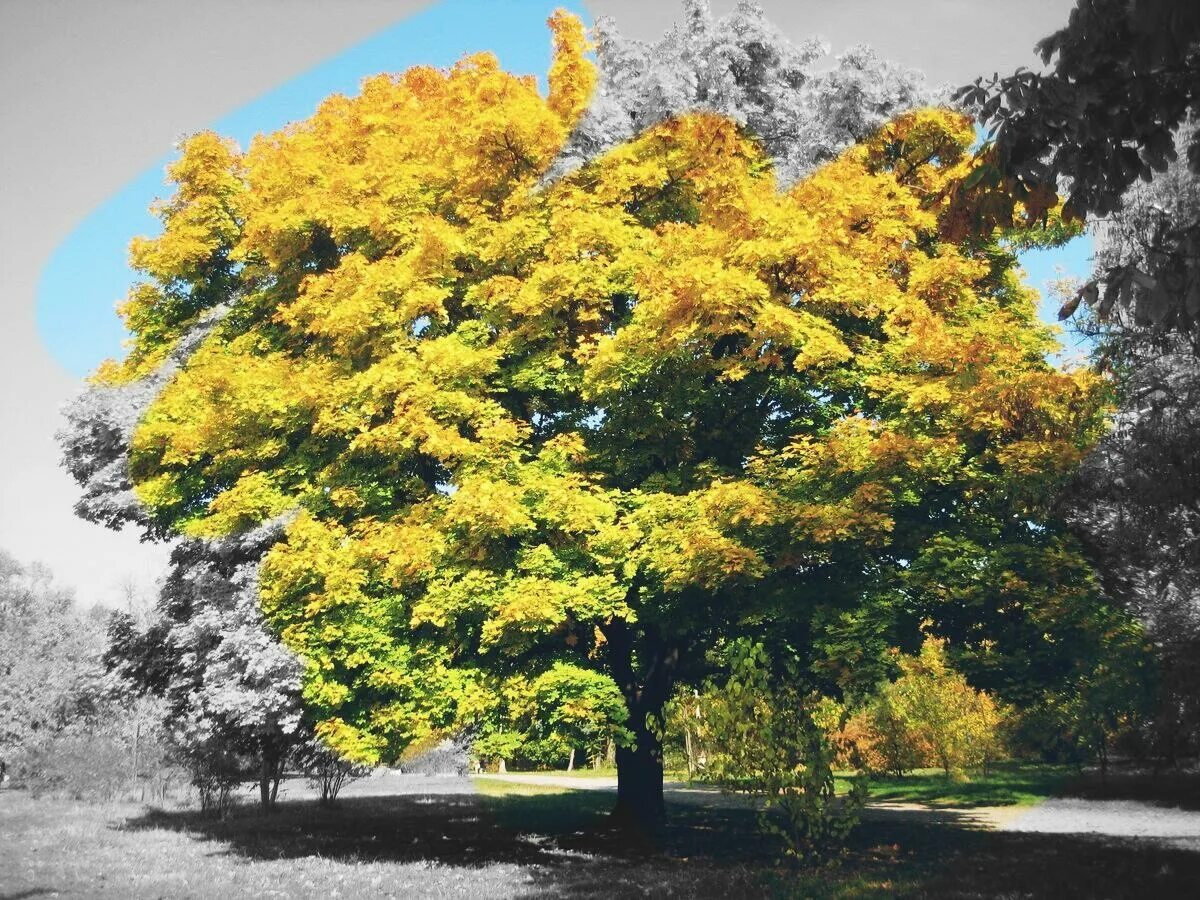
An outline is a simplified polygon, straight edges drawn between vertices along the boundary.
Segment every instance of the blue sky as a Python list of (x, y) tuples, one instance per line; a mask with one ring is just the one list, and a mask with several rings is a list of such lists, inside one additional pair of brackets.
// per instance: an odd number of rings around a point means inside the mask
[[(254, 133), (274, 131), (288, 122), (308, 117), (323, 98), (334, 92), (356, 94), (363, 77), (386, 71), (401, 71), (415, 64), (450, 65), (466, 53), (490, 49), (510, 71), (536, 74), (542, 82), (550, 61), (550, 40), (544, 21), (555, 8), (564, 7), (588, 19), (583, 3), (560, 0), (531, 0), (508, 4), (493, 0), (443, 0), (298, 76), (277, 89), (206, 126), (246, 146)], [(43, 270), (38, 290), (37, 321), (40, 336), (55, 359), (75, 376), (85, 376), (104, 358), (121, 356), (125, 332), (113, 306), (122, 299), (133, 277), (126, 263), (128, 241), (135, 235), (157, 233), (158, 223), (146, 210), (154, 199), (169, 192), (163, 183), (164, 167), (173, 155), (168, 153), (93, 212), (56, 249)], [(1043, 291), (1045, 282), (1065, 274), (1083, 277), (1090, 271), (1091, 241), (1084, 236), (1065, 247), (1023, 254), (1022, 261), (1033, 286)], [(1043, 317), (1054, 322), (1053, 304), (1043, 304)]]

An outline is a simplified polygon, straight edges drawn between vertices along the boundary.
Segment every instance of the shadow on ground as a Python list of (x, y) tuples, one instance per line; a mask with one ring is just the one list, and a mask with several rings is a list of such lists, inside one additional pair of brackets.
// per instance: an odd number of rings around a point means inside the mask
[(854, 834), (846, 857), (839, 866), (810, 875), (777, 864), (776, 846), (755, 831), (752, 811), (674, 804), (668, 825), (652, 839), (634, 839), (610, 827), (606, 815), (613, 798), (603, 792), (582, 791), (528, 796), (482, 796), (462, 790), (429, 795), (349, 796), (329, 810), (305, 800), (287, 801), (271, 816), (243, 807), (223, 821), (187, 811), (152, 811), (123, 823), (125, 829), (169, 829), (214, 842), (213, 852), (251, 859), (288, 859), (313, 856), (350, 863), (392, 861), (471, 869), (499, 863), (523, 865), (532, 878), (519, 897), (611, 897), (673, 894), (677, 896), (998, 897), (1193, 897), (1200, 882), (1200, 854), (1129, 840), (1110, 840), (1081, 835), (1041, 835), (984, 831), (946, 810), (932, 817), (919, 810), (863, 823)]

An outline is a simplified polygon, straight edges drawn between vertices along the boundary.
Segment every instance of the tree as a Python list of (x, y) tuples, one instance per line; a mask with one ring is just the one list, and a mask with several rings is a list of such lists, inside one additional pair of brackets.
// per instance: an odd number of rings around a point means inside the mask
[(24, 565), (5, 552), (0, 550), (0, 764), (2, 773), (20, 752), (53, 735), (74, 722), (88, 718), (96, 704), (95, 681), (101, 673), (98, 658), (103, 636), (95, 621), (76, 610), (72, 593), (55, 584), (49, 571), (41, 564)]
[(1067, 182), (1071, 216), (1093, 216), (1098, 249), (1094, 274), (1065, 300), (1059, 315), (1065, 320), (1084, 308), (1076, 323), (1097, 342), (1096, 365), (1113, 376), (1119, 406), (1112, 430), (1089, 457), (1062, 501), (1063, 512), (1101, 570), (1106, 591), (1139, 617), (1155, 646), (1163, 691), (1154, 729), (1170, 758), (1197, 741), (1200, 712), (1195, 705), (1196, 585), (1197, 485), (1194, 445), (1200, 305), (1200, 198), (1197, 193), (1200, 164), (1200, 11), (1192, 4), (1160, 0), (1080, 0), (1065, 27), (1038, 44), (1050, 72), (1024, 72), (963, 88), (958, 94), (996, 130), (992, 158), (1000, 172), (1034, 193)]
[[(1107, 593), (1121, 601), (1143, 624), (1157, 651), (1161, 694), (1150, 738), (1161, 757), (1172, 761), (1194, 750), (1200, 740), (1200, 710), (1197, 706), (1196, 649), (1200, 642), (1200, 486), (1197, 437), (1200, 432), (1200, 361), (1193, 336), (1165, 332), (1133, 311), (1117, 308), (1101, 322), (1097, 314), (1082, 317), (1079, 326), (1094, 341), (1096, 365), (1110, 372), (1116, 388), (1118, 406), (1112, 429), (1089, 455), (1061, 501), (1065, 516), (1098, 563)], [(1127, 265), (1146, 270), (1160, 249), (1162, 233), (1200, 217), (1200, 178), (1180, 159), (1151, 182), (1131, 188), (1097, 234), (1096, 273)], [(1180, 130), (1179, 142), (1194, 141), (1195, 125)]]
[(900, 656), (900, 678), (883, 686), (872, 710), (874, 725), (890, 769), (899, 772), (916, 762), (932, 762), (943, 768), (946, 776), (967, 768), (986, 767), (999, 758), (1003, 751), (1002, 727), (1003, 711), (991, 696), (971, 687), (964, 676), (950, 667), (945, 651), (945, 641), (930, 637), (925, 640), (918, 656)]
[(628, 742), (627, 733), (622, 726), (626, 713), (622, 696), (609, 677), (591, 668), (584, 668), (567, 661), (558, 661), (532, 678), (514, 674), (500, 685), (499, 697), (489, 721), (484, 722), (474, 742), (474, 752), (478, 757), (504, 759), (516, 756), (538, 764), (556, 766), (566, 761), (568, 769), (573, 769), (577, 750), (583, 750), (589, 758), (596, 759), (613, 739)]
[[(1041, 74), (1026, 71), (961, 88), (955, 96), (977, 111), (994, 134), (994, 144), (983, 154), (994, 166), (989, 173), (1010, 179), (1009, 191), (1019, 198), (1053, 195), (1061, 179), (1069, 183), (1066, 218), (1104, 217), (1120, 209), (1126, 192), (1139, 180), (1148, 182), (1165, 172), (1185, 145), (1189, 170), (1200, 173), (1200, 140), (1192, 130), (1178, 143), (1173, 132), (1200, 114), (1200, 11), (1195, 4), (1166, 0), (1079, 0), (1066, 26), (1037, 44), (1049, 71)], [(1084, 285), (1060, 313), (1065, 319), (1085, 300), (1104, 319), (1117, 305), (1159, 329), (1195, 334), (1200, 318), (1200, 220), (1193, 214), (1157, 230), (1154, 251), (1137, 260), (1117, 260)], [(991, 214), (1005, 216), (992, 205)]]
[[(172, 568), (160, 594), (156, 616), (143, 631), (135, 628), (129, 616), (114, 615), (109, 630), (109, 649), (104, 659), (110, 671), (129, 684), (133, 692), (165, 699), (164, 722), (175, 752), (186, 764), (202, 794), (224, 790), (245, 777), (247, 764), (253, 766), (264, 811), (273, 808), (279, 783), (288, 755), (312, 736), (301, 715), (301, 662), (265, 630), (258, 603), (256, 569), (262, 546), (276, 539), (277, 522), (225, 541), (185, 540), (172, 552)], [(314, 752), (309, 754), (316, 765), (328, 762)]]
[(869, 605), (925, 543), (963, 518), (1040, 515), (1032, 490), (1067, 474), (1099, 428), (1096, 379), (1045, 363), (1054, 342), (993, 236), (943, 239), (948, 190), (973, 172), (971, 122), (949, 110), (916, 110), (889, 122), (783, 193), (766, 152), (734, 120), (701, 111), (666, 119), (558, 179), (548, 178), (591, 84), (580, 23), (557, 14), (549, 98), (479, 54), (444, 72), (423, 68), (366, 81), (360, 98), (331, 97), (311, 119), (238, 151), (211, 133), (192, 137), (172, 170), (177, 194), (161, 207), (164, 235), (134, 245), (134, 260), (145, 277), (124, 310), (135, 339), (127, 359), (98, 373), (104, 391), (158, 379), (153, 400), (128, 438), (67, 442), (89, 491), (101, 456), (131, 485), (145, 529), (218, 539), (288, 515), (258, 570), (258, 596), (267, 624), (304, 662), (304, 706), (328, 746), (362, 763), (396, 758), (412, 740), (483, 720), (509, 676), (536, 680), (566, 661), (620, 691), (631, 739), (617, 747), (619, 814), (643, 825), (663, 816), (660, 718), (674, 686), (707, 675), (707, 650), (729, 636), (805, 635), (816, 618)]
[(756, 3), (738, 2), (730, 14), (714, 21), (707, 0), (683, 0), (683, 20), (652, 45), (624, 38), (613, 20), (603, 16), (594, 25), (599, 73), (597, 93), (549, 171), (553, 179), (674, 116), (705, 111), (729, 117), (755, 136), (772, 161), (777, 182), (786, 187), (903, 112), (936, 104), (942, 98), (927, 86), (920, 71), (907, 70), (885, 60), (866, 45), (856, 45), (837, 58), (832, 66), (822, 65), (829, 47), (816, 38), (794, 46), (766, 17)]

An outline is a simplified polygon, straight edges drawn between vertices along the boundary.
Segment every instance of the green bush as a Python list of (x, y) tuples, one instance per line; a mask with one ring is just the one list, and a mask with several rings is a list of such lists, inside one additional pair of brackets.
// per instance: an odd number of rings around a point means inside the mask
[(833, 767), (835, 752), (824, 729), (813, 718), (821, 698), (802, 691), (794, 667), (782, 666), (782, 677), (772, 677), (771, 663), (763, 646), (740, 640), (730, 647), (728, 655), (729, 678), (722, 684), (710, 683), (699, 699), (700, 715), (692, 716), (705, 749), (704, 776), (726, 787), (760, 796), (764, 803), (759, 819), (761, 830), (778, 838), (788, 856), (810, 866), (838, 854), (857, 821), (867, 793), (865, 777), (856, 777), (847, 796), (835, 796)]

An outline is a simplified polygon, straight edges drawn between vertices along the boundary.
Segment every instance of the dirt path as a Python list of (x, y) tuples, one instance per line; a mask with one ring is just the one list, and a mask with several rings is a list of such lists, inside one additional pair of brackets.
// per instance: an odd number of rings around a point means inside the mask
[[(939, 809), (921, 804), (879, 801), (868, 804), (864, 814), (868, 818), (882, 821), (919, 819), (930, 824), (957, 824), (970, 827), (999, 828), (1021, 811), (1008, 807), (981, 807), (967, 810)], [(663, 793), (669, 802), (695, 805), (734, 808), (755, 806), (755, 798), (744, 795), (726, 793), (717, 788), (678, 781), (665, 781)], [(583, 790), (615, 791), (617, 782), (615, 777), (578, 777), (529, 773), (486, 774), (478, 777), (508, 782)]]
[[(1141, 801), (1052, 798), (1034, 807), (1002, 806), (953, 809), (931, 807), (924, 804), (877, 801), (868, 803), (863, 817), (875, 821), (918, 821), (928, 824), (946, 824), (991, 830), (1053, 834), (1089, 834), (1118, 838), (1138, 838), (1168, 843), (1179, 848), (1200, 851), (1200, 811), (1180, 809)], [(670, 802), (717, 806), (744, 806), (754, 804), (751, 798), (723, 793), (718, 789), (675, 781), (664, 783), (664, 793)], [(585, 790), (616, 790), (616, 779), (612, 777), (599, 778), (513, 773), (481, 776), (504, 781)]]

